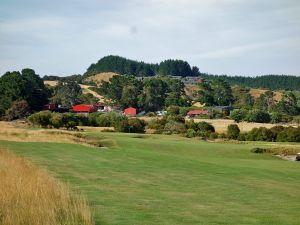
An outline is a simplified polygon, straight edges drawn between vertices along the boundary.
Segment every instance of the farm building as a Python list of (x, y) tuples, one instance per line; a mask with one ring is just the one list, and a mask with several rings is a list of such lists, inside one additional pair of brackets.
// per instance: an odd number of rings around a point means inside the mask
[(126, 108), (124, 111), (124, 115), (129, 116), (136, 116), (137, 112), (137, 109), (132, 107), (128, 107), (130, 108)]
[(76, 105), (72, 106), (73, 112), (80, 113), (86, 113), (97, 112), (98, 108), (98, 107), (94, 105), (84, 104), (78, 104), (80, 105)]
[(63, 113), (64, 112), (68, 112), (69, 110), (69, 108), (65, 106), (53, 103), (48, 103), (50, 104), (46, 104), (43, 108), (45, 110), (47, 110), (55, 112), (59, 112)]
[(207, 110), (191, 110), (193, 111), (189, 111), (187, 114), (187, 116), (192, 117), (198, 116), (201, 115), (209, 115), (209, 111)]

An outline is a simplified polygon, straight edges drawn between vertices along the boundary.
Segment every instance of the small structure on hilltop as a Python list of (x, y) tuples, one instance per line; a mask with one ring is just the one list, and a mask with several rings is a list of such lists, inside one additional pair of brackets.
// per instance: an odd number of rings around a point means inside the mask
[(137, 112), (137, 109), (132, 107), (128, 107), (130, 108), (126, 108), (124, 111), (124, 115), (129, 116), (136, 116)]
[(98, 108), (96, 105), (82, 104), (78, 104), (80, 105), (73, 105), (72, 108), (73, 112), (78, 113), (88, 113), (97, 112)]
[(210, 114), (208, 110), (191, 110), (193, 111), (189, 111), (187, 114), (188, 117), (193, 117), (201, 115), (209, 115)]

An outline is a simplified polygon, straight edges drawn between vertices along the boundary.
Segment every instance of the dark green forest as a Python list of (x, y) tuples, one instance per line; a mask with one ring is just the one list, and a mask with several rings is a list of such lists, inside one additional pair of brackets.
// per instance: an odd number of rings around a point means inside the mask
[(151, 76), (158, 75), (186, 76), (199, 76), (199, 69), (195, 67), (191, 68), (188, 62), (181, 60), (177, 60), (169, 59), (164, 61), (159, 64), (151, 64), (128, 59), (118, 56), (114, 56), (110, 55), (112, 56), (107, 56), (102, 58), (95, 64), (91, 64), (84, 75), (86, 77), (102, 72), (114, 72), (120, 74), (124, 74), (133, 75), (139, 77)]
[(235, 76), (219, 75), (214, 75), (201, 73), (201, 77), (208, 80), (214, 80), (221, 79), (226, 81), (231, 85), (236, 85), (253, 88), (264, 88), (274, 90), (300, 90), (300, 77), (289, 75), (266, 75), (254, 77)]
[(253, 77), (217, 75), (200, 72), (199, 68), (195, 66), (190, 66), (188, 62), (181, 60), (174, 60), (172, 59), (166, 60), (158, 64), (150, 64), (127, 59), (119, 56), (106, 56), (101, 59), (95, 64), (90, 65), (83, 77), (85, 78), (101, 72), (113, 72), (121, 74), (133, 75), (139, 77), (145, 77), (157, 75), (163, 75), (180, 76), (184, 77), (189, 76), (200, 77), (211, 81), (219, 79), (225, 80), (231, 85), (236, 85), (254, 88), (265, 88), (273, 90), (300, 90), (300, 77), (289, 75), (265, 75)]

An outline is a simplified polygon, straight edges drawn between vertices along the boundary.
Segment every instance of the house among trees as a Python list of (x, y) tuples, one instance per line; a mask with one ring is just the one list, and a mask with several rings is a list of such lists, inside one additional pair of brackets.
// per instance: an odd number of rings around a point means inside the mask
[(209, 115), (209, 111), (207, 110), (191, 110), (193, 111), (189, 111), (187, 114), (188, 117), (193, 117), (203, 115)]
[(88, 113), (97, 112), (98, 108), (96, 105), (82, 104), (78, 104), (80, 105), (73, 105), (72, 108), (73, 112), (78, 113)]
[(137, 113), (137, 109), (132, 107), (128, 107), (130, 108), (126, 108), (124, 111), (124, 115), (129, 116), (129, 117), (136, 116)]

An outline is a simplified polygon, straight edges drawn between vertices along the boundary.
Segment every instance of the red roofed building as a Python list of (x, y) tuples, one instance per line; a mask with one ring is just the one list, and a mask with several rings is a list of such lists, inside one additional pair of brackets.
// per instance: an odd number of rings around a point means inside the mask
[(126, 108), (124, 111), (124, 115), (129, 116), (136, 116), (137, 112), (137, 109), (132, 107), (128, 107), (130, 108)]
[(96, 112), (98, 109), (98, 107), (94, 105), (84, 104), (78, 104), (80, 105), (76, 105), (72, 106), (73, 112), (80, 113), (87, 113)]
[(189, 111), (187, 114), (187, 116), (192, 117), (194, 117), (200, 115), (209, 115), (209, 111), (207, 110), (191, 110), (193, 111)]

